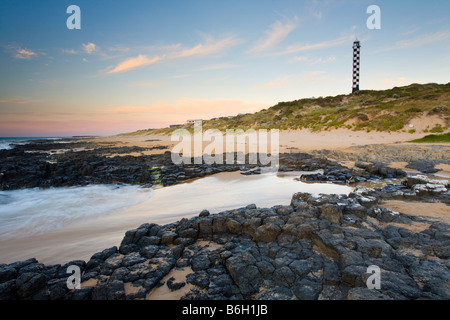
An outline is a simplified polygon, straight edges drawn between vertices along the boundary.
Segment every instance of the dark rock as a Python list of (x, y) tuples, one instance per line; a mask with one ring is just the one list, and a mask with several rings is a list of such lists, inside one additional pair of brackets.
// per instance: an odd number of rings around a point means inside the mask
[(294, 299), (294, 295), (292, 291), (290, 289), (283, 286), (276, 286), (278, 287), (271, 288), (258, 296), (258, 300), (292, 300)]
[(408, 276), (401, 274), (382, 270), (381, 275), (381, 288), (385, 294), (392, 298), (396, 300), (411, 299), (416, 299), (421, 296), (422, 292), (416, 282)]
[(183, 238), (191, 238), (196, 239), (198, 236), (198, 230), (197, 230), (193, 228), (189, 228), (181, 231), (179, 231), (179, 236)]
[(295, 279), (295, 275), (290, 268), (286, 266), (282, 266), (281, 268), (276, 269), (273, 273), (273, 280), (275, 284), (280, 285), (292, 285)]
[(177, 260), (180, 258), (184, 250), (184, 245), (177, 245), (171, 249), (169, 254)]
[(313, 266), (312, 260), (294, 260), (289, 266), (292, 271), (296, 274), (297, 274), (299, 278), (304, 278), (311, 270)]
[(118, 268), (122, 266), (122, 262), (124, 258), (124, 256), (120, 254), (116, 253), (116, 254), (111, 255), (108, 259), (107, 258), (102, 266), (102, 270), (111, 270), (111, 271)]
[(24, 273), (18, 277), (15, 284), (16, 288), (17, 295), (21, 298), (29, 298), (33, 294), (42, 289), (47, 285), (47, 280), (43, 274), (28, 273)]
[(128, 255), (129, 254), (137, 251), (139, 247), (135, 244), (129, 244), (123, 245), (122, 243), (119, 248), (119, 253), (124, 255)]
[(210, 238), (212, 235), (213, 228), (212, 227), (212, 219), (209, 217), (203, 217), (199, 222), (199, 237)]
[(95, 300), (123, 300), (125, 299), (125, 295), (124, 284), (123, 282), (116, 280), (112, 280), (114, 281), (111, 281), (106, 284), (99, 285), (93, 288), (92, 293), (92, 299)]
[[(12, 280), (2, 281), (0, 284), (0, 300), (11, 300), (15, 299), (16, 280), (14, 279), (10, 279)], [(12, 268), (11, 268), (11, 269), (15, 270)]]
[(70, 276), (70, 273), (67, 273), (68, 268), (71, 266), (78, 266), (79, 268), (82, 273), (86, 265), (86, 262), (82, 260), (75, 260), (67, 263), (60, 267), (58, 271), (57, 278), (66, 278)]
[(225, 265), (229, 273), (240, 290), (243, 295), (247, 296), (257, 292), (262, 281), (262, 277), (257, 267), (254, 265), (256, 261), (252, 255), (247, 252), (243, 252), (232, 256), (226, 260)]
[(92, 259), (88, 261), (86, 265), (86, 271), (94, 269), (101, 266), (102, 265), (104, 261), (99, 259), (94, 259), (90, 258)]
[(323, 275), (323, 279), (324, 285), (339, 285), (341, 282), (342, 277), (340, 268), (339, 268), (338, 264), (332, 261), (326, 259), (324, 262)]
[(367, 267), (366, 266), (358, 265), (350, 265), (346, 267), (345, 267), (342, 272), (342, 281), (346, 284), (351, 287), (356, 287), (365, 286), (365, 281), (364, 281), (367, 269)]
[(147, 259), (143, 257), (138, 253), (132, 253), (125, 256), (122, 261), (122, 265), (125, 267), (129, 267), (135, 264), (137, 264), (146, 261)]
[(225, 233), (227, 232), (226, 219), (226, 218), (218, 216), (219, 217), (214, 217), (212, 225), (212, 230), (213, 234), (220, 234)]
[(327, 219), (330, 223), (339, 224), (341, 223), (342, 219), (342, 209), (339, 207), (334, 205), (328, 204), (327, 204), (320, 207), (320, 218), (323, 219)]
[(273, 223), (268, 223), (270, 224), (265, 224), (260, 226), (255, 230), (254, 239), (256, 241), (271, 242), (276, 241), (276, 240), (278, 236), (281, 232), (281, 227)]
[(44, 265), (40, 263), (31, 263), (19, 269), (19, 274), (28, 273), (41, 273), (44, 269)]
[(202, 210), (199, 215), (199, 217), (205, 217), (210, 215), (210, 212), (209, 211), (205, 209), (206, 210)]
[(18, 274), (17, 270), (15, 268), (11, 267), (5, 267), (1, 269), (0, 270), (0, 283), (3, 283), (11, 280), (16, 278)]
[(47, 281), (57, 277), (58, 274), (61, 267), (58, 263), (57, 265), (45, 266), (44, 267), (41, 273), (46, 277)]
[(23, 261), (20, 261), (6, 265), (4, 268), (13, 268), (17, 270), (18, 270), (30, 264), (38, 263), (38, 262), (35, 258), (31, 258)]
[(346, 288), (343, 288), (339, 286), (333, 285), (324, 285), (320, 294), (317, 298), (319, 300), (343, 300), (347, 299), (346, 292)]
[(353, 266), (357, 265), (361, 266), (365, 264), (361, 253), (356, 251), (346, 251), (341, 254), (339, 258), (339, 262), (340, 266), (344, 269), (349, 266)]
[(347, 299), (350, 300), (390, 300), (389, 296), (388, 296), (377, 290), (373, 289), (372, 290), (367, 288), (368, 287), (355, 287), (357, 288), (353, 288), (348, 291)]
[(139, 244), (143, 247), (150, 245), (159, 245), (161, 242), (161, 238), (157, 236), (145, 236), (143, 237), (142, 237)]
[(227, 230), (232, 234), (240, 234), (242, 231), (242, 224), (237, 221), (233, 219), (228, 219), (226, 223)]
[(320, 290), (320, 286), (318, 283), (311, 281), (307, 279), (303, 279), (296, 283), (292, 288), (292, 291), (298, 300), (316, 300), (319, 296)]
[(171, 291), (175, 291), (178, 290), (186, 285), (186, 283), (184, 282), (175, 282), (175, 278), (173, 277), (172, 277), (167, 280), (167, 286)]
[(206, 253), (204, 254), (198, 255), (193, 257), (191, 262), (192, 266), (192, 270), (197, 271), (205, 270), (212, 266), (212, 264), (207, 254)]
[(130, 271), (126, 268), (125, 267), (121, 267), (114, 270), (110, 277), (110, 281), (114, 280), (125, 281), (126, 278)]
[(345, 206), (343, 213), (346, 214), (351, 214), (356, 216), (360, 218), (365, 218), (367, 215), (367, 210), (365, 207), (358, 203), (356, 203), (354, 204)]
[(175, 232), (169, 231), (167, 231), (163, 233), (161, 237), (161, 243), (164, 244), (169, 245), (167, 244), (172, 244), (177, 236), (178, 236)]
[(71, 296), (71, 299), (74, 300), (89, 300), (91, 297), (94, 287), (86, 287), (74, 291)]
[(186, 282), (194, 285), (202, 289), (204, 289), (208, 288), (210, 282), (208, 274), (204, 271), (200, 271), (186, 275)]
[(92, 259), (101, 260), (99, 261), (104, 261), (109, 258), (113, 254), (118, 252), (118, 250), (116, 246), (109, 248), (102, 251), (94, 254), (91, 258)]
[(65, 279), (61, 279), (51, 283), (50, 282), (48, 283), (49, 287), (48, 294), (48, 299), (51, 300), (63, 300), (68, 292), (69, 292), (69, 290), (67, 286), (67, 282)]

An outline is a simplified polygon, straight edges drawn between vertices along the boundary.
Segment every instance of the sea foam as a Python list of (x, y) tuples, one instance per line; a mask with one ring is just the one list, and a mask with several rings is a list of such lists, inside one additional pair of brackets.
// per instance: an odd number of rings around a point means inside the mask
[(130, 206), (136, 205), (150, 198), (155, 193), (152, 189), (136, 186), (112, 184), (114, 185), (90, 185), (82, 187), (57, 188), (41, 189), (37, 188), (8, 191), (0, 191), (0, 240), (45, 233), (58, 229), (73, 221), (112, 213)]

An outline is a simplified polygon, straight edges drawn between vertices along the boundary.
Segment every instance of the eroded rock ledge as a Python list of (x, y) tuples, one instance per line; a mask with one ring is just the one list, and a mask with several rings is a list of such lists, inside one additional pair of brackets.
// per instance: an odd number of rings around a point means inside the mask
[[(138, 299), (155, 298), (164, 289), (178, 299), (396, 299), (450, 299), (450, 233), (448, 225), (440, 221), (400, 213), (376, 206), (383, 195), (379, 190), (357, 188), (349, 195), (326, 195), (314, 196), (305, 192), (293, 195), (290, 205), (259, 208), (253, 205), (212, 215), (206, 209), (197, 217), (162, 226), (154, 224), (145, 224), (126, 233), (120, 246), (107, 249), (93, 255), (89, 261), (72, 261), (64, 265), (46, 266), (33, 259), (0, 266), (0, 299), (87, 299)], [(82, 289), (70, 290), (66, 287), (68, 265), (78, 265), (82, 272)], [(366, 285), (369, 265), (377, 265), (381, 270), (381, 290), (369, 290)], [(419, 179), (406, 181), (403, 192), (418, 197), (428, 183)], [(433, 195), (448, 199), (449, 193), (445, 187), (432, 189)], [(421, 232), (411, 231), (409, 226), (419, 223), (426, 226)]]

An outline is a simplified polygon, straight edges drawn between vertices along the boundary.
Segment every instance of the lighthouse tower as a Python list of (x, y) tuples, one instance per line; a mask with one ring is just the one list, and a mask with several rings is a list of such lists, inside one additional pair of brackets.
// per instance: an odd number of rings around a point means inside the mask
[(353, 82), (352, 93), (359, 91), (359, 87), (360, 69), (360, 42), (356, 39), (353, 44)]

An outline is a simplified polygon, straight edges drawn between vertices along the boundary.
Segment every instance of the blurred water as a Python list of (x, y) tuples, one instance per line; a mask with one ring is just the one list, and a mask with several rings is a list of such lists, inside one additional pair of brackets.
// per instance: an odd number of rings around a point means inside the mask
[(164, 224), (198, 215), (201, 210), (207, 209), (212, 213), (243, 207), (253, 203), (260, 207), (271, 207), (275, 205), (289, 205), (293, 194), (297, 192), (307, 192), (315, 194), (347, 194), (353, 191), (351, 187), (331, 184), (308, 184), (295, 180), (301, 174), (297, 172), (284, 173), (270, 172), (259, 175), (244, 176), (237, 172), (218, 174), (172, 186), (156, 189), (125, 185), (91, 185), (83, 187), (41, 189), (28, 189), (0, 192), (0, 263), (8, 263), (33, 257), (44, 263), (62, 263), (76, 259), (88, 260), (92, 254), (112, 246), (119, 246), (127, 230), (134, 229), (144, 223), (153, 223)]

